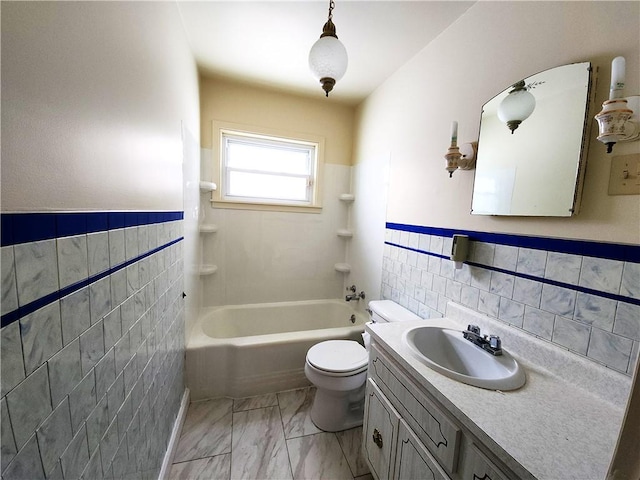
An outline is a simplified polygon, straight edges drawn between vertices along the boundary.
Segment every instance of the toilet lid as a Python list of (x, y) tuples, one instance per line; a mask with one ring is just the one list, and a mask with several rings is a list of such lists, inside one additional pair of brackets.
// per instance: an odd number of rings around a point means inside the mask
[(368, 353), (366, 349), (357, 342), (349, 340), (329, 340), (317, 344), (313, 346), (308, 350), (306, 358), (309, 363), (315, 368), (329, 372), (339, 373), (350, 372), (361, 369), (366, 368), (368, 361)]

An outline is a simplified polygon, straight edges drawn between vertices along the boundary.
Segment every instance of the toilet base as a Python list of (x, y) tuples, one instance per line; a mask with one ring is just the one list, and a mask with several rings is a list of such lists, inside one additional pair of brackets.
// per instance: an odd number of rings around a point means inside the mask
[(365, 385), (353, 391), (335, 391), (317, 388), (311, 412), (311, 418), (314, 424), (320, 429), (327, 432), (335, 432), (357, 427), (363, 425), (364, 409)]

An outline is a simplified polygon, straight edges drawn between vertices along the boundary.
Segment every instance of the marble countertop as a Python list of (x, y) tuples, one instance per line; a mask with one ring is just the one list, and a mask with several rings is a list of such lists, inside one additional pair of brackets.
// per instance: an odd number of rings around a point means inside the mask
[[(458, 305), (449, 304), (446, 318), (440, 319), (367, 325), (366, 329), (372, 336), (373, 342), (378, 344), (395, 360), (426, 390), (442, 403), (459, 422), (495, 452), (505, 451), (511, 458), (498, 455), (509, 467), (525, 476), (527, 472), (537, 478), (555, 480), (575, 479), (586, 480), (605, 478), (615, 447), (623, 417), (630, 386), (630, 378), (540, 340)], [(467, 385), (448, 378), (431, 369), (413, 356), (402, 341), (402, 333), (417, 325), (431, 325), (462, 329), (468, 323), (481, 323), (482, 331), (499, 334), (503, 341), (503, 347), (526, 369), (527, 383), (518, 390), (506, 392), (487, 390)]]

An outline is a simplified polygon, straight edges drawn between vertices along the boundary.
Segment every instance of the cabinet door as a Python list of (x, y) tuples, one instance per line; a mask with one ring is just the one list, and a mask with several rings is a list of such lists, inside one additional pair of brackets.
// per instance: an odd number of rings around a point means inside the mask
[(396, 464), (394, 475), (394, 480), (449, 480), (448, 476), (442, 469), (434, 458), (402, 419), (400, 420), (397, 444)]
[(465, 470), (466, 470), (465, 480), (507, 480), (508, 477), (501, 472), (498, 467), (485, 456), (476, 446), (472, 444), (470, 449), (470, 453)]
[(373, 476), (379, 480), (386, 480), (392, 477), (398, 429), (399, 415), (380, 391), (375, 383), (369, 378), (367, 385), (363, 434), (363, 452), (369, 464)]

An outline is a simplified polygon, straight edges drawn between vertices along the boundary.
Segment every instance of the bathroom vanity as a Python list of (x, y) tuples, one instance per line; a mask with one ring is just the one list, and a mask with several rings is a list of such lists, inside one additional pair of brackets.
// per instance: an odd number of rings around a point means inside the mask
[[(367, 325), (367, 331), (373, 336), (369, 363), (363, 432), (363, 454), (375, 479), (466, 479), (470, 480), (561, 479), (604, 479), (615, 447), (630, 385), (630, 378), (565, 351), (458, 305), (449, 304), (446, 319)], [(464, 330), (466, 323), (480, 323), (484, 331), (498, 334), (503, 340), (503, 345), (526, 370), (527, 382), (521, 389), (508, 392), (482, 389), (453, 380), (431, 369), (412, 354), (403, 340), (403, 333), (419, 324)]]

